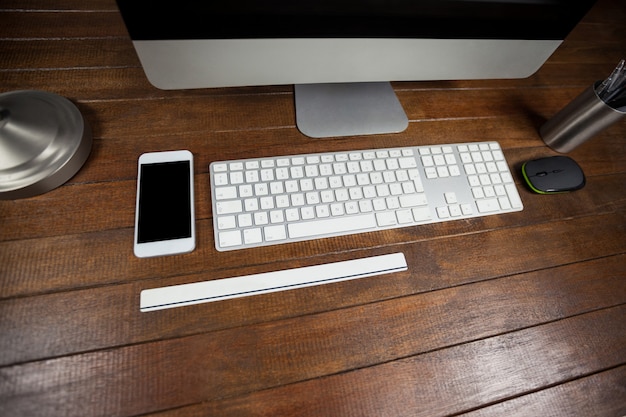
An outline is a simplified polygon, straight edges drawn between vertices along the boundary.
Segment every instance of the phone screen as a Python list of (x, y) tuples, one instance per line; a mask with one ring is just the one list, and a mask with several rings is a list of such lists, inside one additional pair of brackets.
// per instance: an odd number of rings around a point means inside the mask
[(142, 164), (140, 170), (137, 243), (143, 243), (186, 238), (191, 237), (192, 233), (191, 195), (190, 172), (190, 161), (169, 162)]

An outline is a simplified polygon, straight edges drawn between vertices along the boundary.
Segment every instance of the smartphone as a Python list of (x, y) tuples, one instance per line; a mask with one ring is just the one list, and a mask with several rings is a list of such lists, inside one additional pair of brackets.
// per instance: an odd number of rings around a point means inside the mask
[(178, 151), (152, 152), (140, 155), (138, 163), (138, 174), (135, 217), (134, 254), (141, 258), (184, 253), (191, 252), (195, 247), (195, 227), (193, 157), (192, 153), (186, 150)]

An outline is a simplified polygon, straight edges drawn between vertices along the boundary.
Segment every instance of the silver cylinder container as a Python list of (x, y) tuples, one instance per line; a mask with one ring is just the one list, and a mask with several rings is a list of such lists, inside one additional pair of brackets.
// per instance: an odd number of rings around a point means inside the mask
[(540, 128), (540, 134), (546, 144), (556, 151), (562, 153), (567, 153), (591, 138), (625, 116), (626, 112), (614, 109), (599, 98), (595, 91), (599, 81), (584, 91), (549, 120)]

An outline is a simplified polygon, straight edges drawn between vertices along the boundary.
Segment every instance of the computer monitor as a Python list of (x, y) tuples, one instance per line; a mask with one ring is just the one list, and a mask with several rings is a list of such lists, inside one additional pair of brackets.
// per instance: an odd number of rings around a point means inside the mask
[(314, 138), (403, 131), (409, 123), (388, 81), (526, 78), (538, 70), (595, 2), (591, 0), (234, 0), (223, 1), (178, 0), (165, 7), (147, 0), (116, 0), (144, 70), (150, 82), (159, 89), (180, 89), (294, 84), (297, 126), (305, 134)]

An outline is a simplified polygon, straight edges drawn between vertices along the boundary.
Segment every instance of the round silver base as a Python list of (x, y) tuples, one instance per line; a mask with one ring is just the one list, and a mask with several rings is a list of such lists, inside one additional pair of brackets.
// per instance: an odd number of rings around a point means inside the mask
[(0, 94), (0, 200), (25, 198), (45, 193), (61, 185), (71, 178), (82, 167), (90, 154), (92, 143), (92, 136), (89, 126), (76, 106), (66, 98), (50, 93), (39, 91), (16, 91)]

